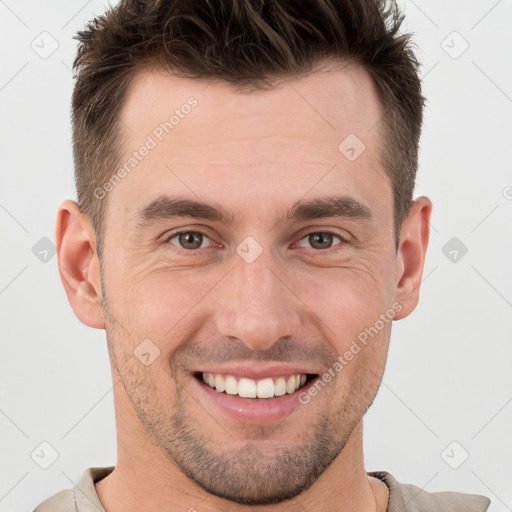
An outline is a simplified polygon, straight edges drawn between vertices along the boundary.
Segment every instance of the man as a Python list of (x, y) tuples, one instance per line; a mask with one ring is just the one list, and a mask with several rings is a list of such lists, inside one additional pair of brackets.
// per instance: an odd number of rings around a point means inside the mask
[(360, 0), (294, 2), (250, 0), (214, 2), (128, 0), (107, 11), (78, 34), (77, 79), (73, 97), (73, 137), (78, 203), (65, 201), (58, 212), (57, 241), (60, 274), (72, 307), (83, 324), (106, 330), (113, 377), (119, 460), (114, 468), (89, 468), (74, 488), (57, 494), (37, 507), (36, 511), (289, 511), (486, 511), (491, 500), (482, 496), (448, 492), (429, 493), (409, 484), (401, 484), (386, 471), (367, 473), (363, 464), (362, 419), (377, 393), (385, 367), (392, 322), (408, 316), (417, 306), (428, 237), (432, 204), (426, 196), (412, 200), (423, 104), (416, 62), (407, 36), (397, 34), (402, 19), (396, 10), (385, 11), (384, 2)]

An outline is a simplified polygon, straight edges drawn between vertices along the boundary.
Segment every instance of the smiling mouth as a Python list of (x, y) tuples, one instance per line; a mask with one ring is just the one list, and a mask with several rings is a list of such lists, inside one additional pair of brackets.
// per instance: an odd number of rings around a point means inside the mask
[(275, 377), (270, 377), (257, 380), (243, 377), (239, 378), (228, 374), (217, 374), (205, 372), (195, 372), (194, 377), (218, 392), (245, 398), (266, 399), (273, 398), (294, 393), (303, 387), (318, 376), (317, 374), (298, 374)]

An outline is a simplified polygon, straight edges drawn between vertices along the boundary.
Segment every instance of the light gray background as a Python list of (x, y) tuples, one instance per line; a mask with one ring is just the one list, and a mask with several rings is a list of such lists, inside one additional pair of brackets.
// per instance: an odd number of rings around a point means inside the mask
[[(403, 2), (408, 17), (404, 27), (416, 34), (417, 54), (423, 64), (424, 93), (428, 98), (416, 195), (428, 195), (434, 203), (431, 237), (420, 304), (410, 318), (395, 323), (387, 368), (381, 389), (365, 420), (365, 455), (367, 470), (388, 470), (400, 481), (413, 483), (429, 491), (454, 490), (484, 494), (492, 499), (491, 511), (512, 510), (512, 273), (511, 268), (512, 170), (512, 1), (418, 0)], [(116, 464), (116, 448), (111, 381), (104, 332), (82, 326), (69, 307), (58, 274), (56, 257), (49, 252), (44, 263), (32, 251), (42, 237), (54, 240), (55, 213), (64, 198), (74, 198), (69, 114), (72, 85), (71, 66), (75, 50), (74, 33), (108, 4), (99, 0), (47, 2), (0, 0), (0, 133), (1, 155), (0, 211), (0, 269), (1, 383), (0, 421), (1, 435), (0, 512), (29, 510), (53, 492), (72, 486), (86, 467)], [(460, 252), (444, 255), (443, 246), (455, 236), (469, 249), (464, 256)], [(46, 470), (37, 465), (51, 462), (51, 450), (40, 443), (49, 442), (59, 454), (57, 460)], [(38, 54), (52, 49), (52, 37), (59, 47), (45, 59)], [(462, 461), (466, 451), (470, 457), (456, 469), (452, 469)]]

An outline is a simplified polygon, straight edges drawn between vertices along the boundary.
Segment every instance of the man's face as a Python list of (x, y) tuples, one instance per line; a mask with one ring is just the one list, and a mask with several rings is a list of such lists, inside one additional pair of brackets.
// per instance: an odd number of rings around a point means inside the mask
[[(243, 93), (224, 83), (204, 83), (146, 72), (135, 77), (122, 115), (124, 162), (145, 143), (151, 149), (109, 194), (103, 259), (104, 313), (111, 356), (130, 401), (147, 434), (187, 476), (213, 494), (244, 503), (268, 503), (287, 499), (308, 488), (338, 455), (375, 396), (384, 370), (391, 326), (381, 315), (394, 309), (396, 256), (394, 242), (392, 190), (379, 160), (381, 107), (370, 77), (360, 68), (339, 66), (265, 91)], [(204, 209), (193, 209), (195, 216), (174, 215), (184, 204), (176, 199), (205, 203), (226, 213), (227, 218), (213, 217)], [(334, 198), (338, 215), (312, 208), (293, 208), (296, 202), (308, 203)], [(370, 327), (372, 334), (341, 370), (335, 364)], [(281, 395), (267, 398), (242, 397), (215, 389), (203, 381), (203, 373), (212, 373), (211, 383), (233, 392)], [(161, 127), (178, 108), (178, 112), (168, 133)], [(322, 386), (317, 384), (329, 369), (335, 376)], [(293, 375), (305, 375), (296, 380), (304, 386), (295, 391)], [(283, 378), (289, 390), (282, 396)]]

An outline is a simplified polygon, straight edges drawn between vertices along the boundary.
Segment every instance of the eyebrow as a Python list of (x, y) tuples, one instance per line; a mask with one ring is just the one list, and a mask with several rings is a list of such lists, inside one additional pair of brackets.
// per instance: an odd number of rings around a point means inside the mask
[[(169, 219), (177, 217), (186, 217), (221, 222), (227, 225), (233, 225), (237, 216), (235, 212), (221, 207), (217, 207), (203, 202), (180, 197), (160, 196), (138, 211), (136, 217), (137, 228), (142, 228), (156, 221)], [(372, 218), (371, 209), (365, 204), (349, 196), (329, 196), (306, 200), (298, 200), (291, 206), (279, 220), (300, 221), (321, 218), (344, 218), (368, 220)]]

